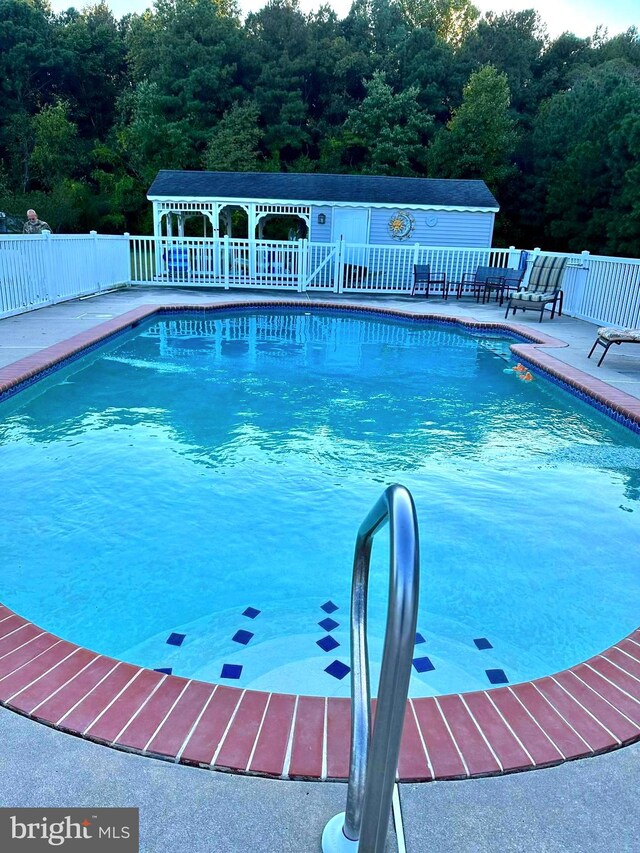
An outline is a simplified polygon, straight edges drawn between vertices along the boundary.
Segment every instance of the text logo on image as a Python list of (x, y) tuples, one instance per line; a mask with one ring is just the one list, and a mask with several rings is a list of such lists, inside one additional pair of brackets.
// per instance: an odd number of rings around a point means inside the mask
[(5, 853), (39, 853), (56, 849), (102, 853), (139, 853), (139, 812), (137, 808), (62, 809), (58, 808), (0, 808), (0, 849)]

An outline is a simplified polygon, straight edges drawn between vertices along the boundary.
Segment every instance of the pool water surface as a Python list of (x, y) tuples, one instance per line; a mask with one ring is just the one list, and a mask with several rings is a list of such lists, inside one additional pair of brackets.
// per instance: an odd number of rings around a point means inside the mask
[[(514, 370), (508, 339), (457, 330), (453, 325), (370, 318), (362, 314), (269, 311), (160, 316), (72, 363), (0, 405), (2, 601), (49, 631), (102, 653), (183, 676), (281, 692), (347, 696), (349, 656), (348, 617), (353, 546), (358, 526), (386, 485), (399, 481), (413, 492), (420, 522), (422, 578), (411, 696), (431, 695), (528, 680), (572, 665), (615, 642), (636, 627), (640, 585), (635, 571), (639, 538), (640, 438), (539, 376), (525, 382)], [(370, 601), (370, 651), (379, 662), (387, 595), (388, 541), (383, 531), (375, 540)]]

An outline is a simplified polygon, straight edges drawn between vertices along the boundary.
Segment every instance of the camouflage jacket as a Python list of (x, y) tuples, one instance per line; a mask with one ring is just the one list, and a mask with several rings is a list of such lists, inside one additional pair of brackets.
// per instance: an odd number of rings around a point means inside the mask
[(52, 231), (52, 230), (49, 224), (42, 220), (36, 219), (35, 223), (27, 220), (24, 225), (23, 229), (23, 233), (28, 234), (40, 234), (44, 230)]

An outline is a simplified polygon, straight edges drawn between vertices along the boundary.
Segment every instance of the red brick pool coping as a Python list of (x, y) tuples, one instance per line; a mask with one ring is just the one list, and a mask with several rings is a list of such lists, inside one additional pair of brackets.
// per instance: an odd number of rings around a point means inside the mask
[[(291, 779), (345, 779), (348, 774), (351, 700), (258, 692), (167, 675), (100, 655), (52, 635), (0, 604), (0, 704), (57, 729), (120, 749), (205, 768)], [(397, 776), (404, 781), (473, 778), (544, 767), (618, 748), (640, 739), (640, 628), (607, 650), (567, 670), (526, 683), (483, 691), (408, 700)], [(531, 342), (511, 346), (515, 354), (592, 397), (617, 414), (640, 425), (640, 401), (538, 350), (566, 344), (536, 330), (508, 322), (490, 323), (354, 305), (291, 301), (274, 303), (256, 302), (183, 306), (142, 306), (0, 369), (0, 394), (18, 387), (84, 349), (165, 310), (193, 311), (275, 307), (318, 307), (457, 323), (462, 326), (519, 332)]]

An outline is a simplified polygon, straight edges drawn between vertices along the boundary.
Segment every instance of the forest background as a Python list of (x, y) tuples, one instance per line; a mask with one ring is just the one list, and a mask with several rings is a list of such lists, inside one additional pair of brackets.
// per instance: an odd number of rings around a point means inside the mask
[(243, 20), (233, 0), (157, 0), (150, 10), (116, 20), (106, 3), (54, 14), (46, 0), (0, 0), (0, 208), (21, 222), (30, 206), (58, 232), (152, 233), (151, 208), (145, 194), (159, 168), (340, 173), (484, 179), (501, 204), (493, 244), (638, 257), (640, 253), (640, 35), (635, 28), (612, 36), (603, 29), (584, 39), (567, 32), (552, 40), (535, 10), (481, 15), (469, 0), (356, 0), (342, 20), (328, 6), (303, 14), (296, 0), (272, 0)]

